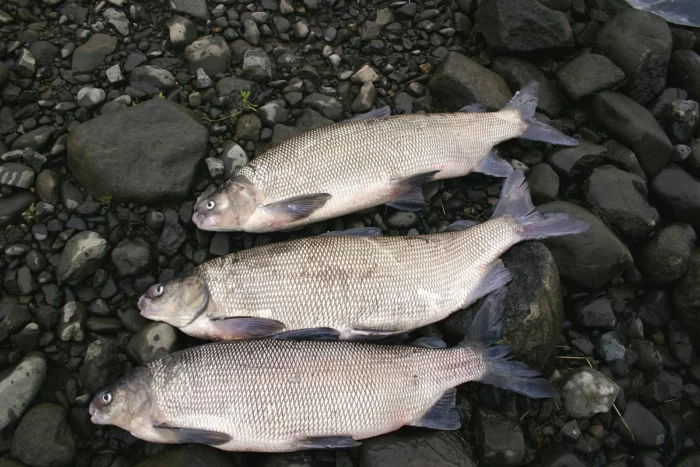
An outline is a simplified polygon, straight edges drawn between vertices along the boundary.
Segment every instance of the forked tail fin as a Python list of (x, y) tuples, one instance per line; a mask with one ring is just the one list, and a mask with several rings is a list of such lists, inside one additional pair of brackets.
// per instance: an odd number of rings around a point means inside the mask
[(508, 215), (512, 217), (521, 227), (520, 240), (531, 240), (582, 233), (590, 227), (590, 223), (582, 220), (568, 213), (557, 213), (543, 214), (536, 211), (529, 192), (529, 188), (522, 170), (518, 169), (513, 171), (504, 182), (498, 204), (491, 219)]
[(576, 146), (580, 143), (575, 139), (565, 135), (548, 124), (538, 121), (534, 116), (537, 107), (538, 99), (537, 95), (539, 88), (539, 83), (536, 81), (531, 81), (521, 88), (511, 99), (505, 107), (505, 109), (513, 109), (518, 110), (523, 120), (529, 124), (523, 133), (519, 137), (523, 139), (545, 142), (553, 144), (568, 146)]
[(468, 347), (482, 353), (484, 361), (484, 371), (477, 381), (534, 398), (545, 398), (552, 397), (557, 393), (556, 389), (549, 381), (540, 377), (540, 373), (521, 362), (509, 360), (507, 346), (491, 346), (502, 335), (502, 323), (506, 288), (502, 287), (491, 294), (485, 299), (482, 306), (476, 315), (466, 337), (458, 346), (463, 347)]

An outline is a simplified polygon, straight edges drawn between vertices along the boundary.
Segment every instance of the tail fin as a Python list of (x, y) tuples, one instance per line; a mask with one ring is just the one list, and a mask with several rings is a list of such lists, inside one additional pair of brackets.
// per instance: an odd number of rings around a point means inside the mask
[(502, 287), (487, 297), (475, 317), (466, 337), (458, 346), (463, 347), (470, 347), (482, 352), (485, 365), (485, 371), (477, 381), (534, 398), (544, 398), (553, 397), (557, 392), (555, 387), (546, 379), (539, 377), (540, 373), (521, 362), (511, 360), (507, 357), (508, 349), (505, 345), (489, 347), (501, 337), (504, 303), (506, 288)]
[(565, 135), (551, 126), (537, 120), (534, 116), (537, 107), (538, 99), (537, 95), (540, 84), (536, 81), (531, 81), (521, 88), (511, 99), (505, 108), (518, 110), (523, 120), (528, 123), (528, 126), (520, 138), (529, 140), (546, 142), (548, 143), (567, 146), (576, 146), (580, 143), (575, 139)]
[(590, 227), (590, 223), (582, 220), (568, 213), (559, 213), (543, 214), (536, 211), (531, 199), (528, 186), (522, 169), (513, 171), (504, 182), (499, 202), (491, 219), (506, 215), (510, 215), (521, 227), (521, 240), (531, 240), (582, 233)]

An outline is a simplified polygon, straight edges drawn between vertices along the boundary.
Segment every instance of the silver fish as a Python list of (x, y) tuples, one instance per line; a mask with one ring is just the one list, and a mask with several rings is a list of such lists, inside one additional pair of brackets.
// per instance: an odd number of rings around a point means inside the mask
[(401, 237), (376, 237), (380, 230), (338, 232), (257, 247), (214, 259), (198, 266), (184, 277), (153, 285), (140, 297), (138, 305), (144, 318), (168, 323), (193, 336), (204, 339), (224, 340), (261, 337), (282, 332), (304, 333), (307, 339), (339, 337), (344, 340), (385, 338), (442, 320), (455, 311), (466, 307), (507, 283), (512, 277), (499, 257), (512, 246), (523, 241), (579, 233), (586, 230), (590, 224), (566, 213), (540, 214), (532, 204), (523, 170), (515, 170), (505, 181), (499, 203), (491, 219), (475, 226), (465, 220), (453, 224), (451, 232)]
[(461, 422), (455, 403), (456, 386), (469, 381), (478, 381), (535, 398), (553, 397), (556, 389), (536, 371), (519, 362), (508, 360), (505, 346), (488, 347), (500, 338), (503, 313), (504, 288), (486, 298), (463, 342), (451, 348), (436, 338), (422, 338), (410, 345), (381, 345), (373, 343), (337, 341), (331, 342), (267, 339), (215, 342), (177, 352), (148, 363), (94, 396), (89, 408), (92, 423), (116, 425), (147, 441), (162, 443), (198, 443), (211, 445), (223, 450), (279, 452), (318, 448), (341, 448), (357, 446), (360, 440), (393, 431), (405, 425), (445, 430), (459, 429)]
[(532, 82), (518, 91), (504, 109), (490, 113), (477, 106), (470, 106), (462, 112), (400, 115), (390, 116), (388, 107), (338, 123), (301, 133), (282, 142), (254, 158), (214, 193), (196, 203), (192, 219), (200, 229), (214, 231), (244, 231), (255, 233), (294, 229), (312, 223), (337, 217), (384, 204), (403, 210), (420, 210), (425, 204), (421, 186), (430, 181), (464, 176), (473, 171), (505, 178), (512, 170), (512, 166), (493, 151), (495, 145), (514, 137), (569, 146), (577, 145), (578, 141), (535, 119), (538, 83)]

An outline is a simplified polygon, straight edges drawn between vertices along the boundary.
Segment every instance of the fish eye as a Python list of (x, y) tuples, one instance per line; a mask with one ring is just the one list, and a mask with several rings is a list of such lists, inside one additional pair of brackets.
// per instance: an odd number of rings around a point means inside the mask
[(154, 296), (158, 297), (162, 295), (164, 291), (164, 288), (162, 284), (159, 284), (155, 287), (154, 292)]
[(211, 200), (210, 200), (206, 203), (206, 208), (209, 210), (213, 210), (216, 205), (215, 201)]
[(103, 394), (101, 398), (103, 403), (106, 405), (108, 405), (110, 404), (112, 400), (112, 396), (111, 393), (107, 392)]

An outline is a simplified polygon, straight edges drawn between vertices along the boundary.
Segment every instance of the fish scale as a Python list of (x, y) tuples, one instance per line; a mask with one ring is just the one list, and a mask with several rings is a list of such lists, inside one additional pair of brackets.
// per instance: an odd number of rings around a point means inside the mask
[(389, 330), (411, 330), (431, 322), (463, 306), (486, 272), (486, 267), (518, 240), (519, 227), (512, 218), (501, 218), (458, 232), (450, 232), (412, 237), (360, 237), (332, 236), (300, 239), (292, 243), (271, 244), (214, 259), (196, 268), (209, 290), (211, 304), (207, 312), (209, 317), (254, 316), (275, 319), (284, 323), (288, 329), (330, 327), (341, 331), (360, 325), (365, 328)]
[[(312, 193), (330, 193), (334, 197), (322, 208), (326, 215), (346, 211), (348, 207), (374, 203), (385, 194), (367, 187), (388, 187), (387, 181), (436, 170), (442, 170), (433, 179), (449, 178), (472, 170), (481, 163), (486, 155), (495, 144), (517, 136), (523, 131), (524, 124), (516, 110), (489, 113), (415, 114), (407, 118), (402, 116), (373, 120), (362, 120), (321, 127), (306, 132), (303, 137), (287, 139), (254, 158), (238, 172), (266, 194), (269, 202)], [(299, 179), (299, 174), (304, 174), (302, 184)]]
[(463, 348), (437, 349), (403, 346), (386, 346), (337, 342), (287, 341), (256, 340), (222, 342), (188, 349), (146, 365), (152, 377), (151, 392), (156, 406), (168, 424), (235, 434), (234, 439), (221, 449), (262, 450), (292, 448), (296, 440), (310, 436), (350, 436), (361, 439), (396, 429), (421, 417), (445, 391), (461, 381), (475, 379), (483, 372), (482, 359), (473, 350)]

